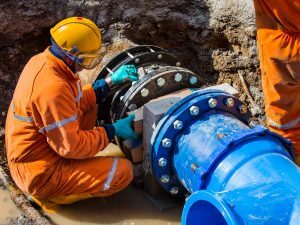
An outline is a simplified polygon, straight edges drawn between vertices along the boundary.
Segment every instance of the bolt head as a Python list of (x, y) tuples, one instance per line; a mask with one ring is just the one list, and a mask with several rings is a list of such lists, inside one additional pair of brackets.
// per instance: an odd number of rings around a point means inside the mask
[(193, 115), (198, 115), (199, 113), (199, 107), (195, 106), (191, 106), (190, 109), (190, 114)]
[(215, 108), (217, 105), (217, 100), (213, 98), (210, 98), (208, 102), (210, 108)]
[(162, 59), (163, 56), (160, 54), (158, 55), (158, 59)]
[(161, 182), (164, 183), (168, 183), (169, 181), (170, 180), (168, 175), (162, 175), (160, 179)]
[(171, 140), (168, 138), (164, 138), (162, 141), (162, 146), (165, 147), (170, 147), (171, 145)]
[(174, 121), (173, 125), (174, 127), (174, 129), (179, 130), (183, 128), (183, 122), (179, 120), (175, 120), (177, 121)]
[(171, 194), (174, 195), (178, 194), (178, 188), (176, 187), (172, 187), (170, 191)]
[(149, 94), (149, 90), (147, 88), (143, 88), (141, 91), (142, 98), (143, 97), (147, 97)]
[(226, 101), (226, 102), (227, 107), (231, 107), (230, 108), (234, 106), (234, 99), (232, 98), (228, 98)]
[(124, 98), (124, 96), (120, 96), (120, 100), (121, 102)]
[(248, 120), (248, 124), (250, 128), (253, 128), (258, 125), (257, 121), (256, 121), (252, 119), (249, 121)]
[(136, 110), (137, 109), (137, 105), (135, 104), (130, 104), (128, 108), (130, 111)]
[(179, 62), (177, 62), (176, 65), (178, 67), (180, 67), (181, 63)]
[(162, 86), (164, 85), (166, 81), (165, 80), (164, 78), (158, 78), (157, 81), (157, 85), (161, 87)]
[(197, 83), (198, 81), (197, 77), (193, 76), (189, 78), (189, 81), (191, 85), (193, 85)]
[(159, 65), (155, 64), (153, 64), (151, 68), (155, 70), (159, 68)]
[(166, 159), (162, 157), (162, 159), (161, 157), (158, 161), (158, 165), (161, 167), (165, 167), (167, 164), (167, 159)]
[(182, 79), (182, 74), (178, 73), (176, 73), (174, 77), (175, 82), (180, 82)]
[(137, 59), (136, 57), (135, 62), (137, 65), (140, 61), (140, 59), (138, 58)]
[(248, 107), (244, 105), (240, 105), (239, 108), (241, 114), (246, 114), (248, 110), (247, 108)]

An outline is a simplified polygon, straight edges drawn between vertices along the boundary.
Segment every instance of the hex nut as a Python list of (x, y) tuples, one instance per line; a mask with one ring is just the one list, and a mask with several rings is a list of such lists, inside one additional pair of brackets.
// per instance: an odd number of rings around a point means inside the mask
[(164, 183), (168, 183), (169, 181), (170, 180), (168, 175), (162, 175), (160, 179), (161, 182)]
[(246, 114), (248, 110), (247, 106), (243, 105), (240, 105), (239, 108), (240, 113), (242, 114)]
[(137, 109), (137, 105), (135, 104), (130, 104), (128, 108), (130, 111), (136, 110)]
[(209, 107), (211, 108), (215, 108), (217, 105), (217, 100), (213, 98), (210, 98), (208, 102)]
[(149, 94), (149, 90), (147, 88), (143, 88), (141, 91), (142, 98), (143, 97), (147, 97)]
[(171, 145), (171, 140), (168, 138), (164, 138), (162, 141), (162, 146), (165, 147), (170, 147)]
[(162, 86), (164, 85), (166, 81), (165, 80), (164, 78), (158, 78), (157, 81), (157, 85), (161, 87)]
[(174, 77), (175, 82), (180, 82), (182, 79), (182, 74), (178, 73), (176, 73)]
[(191, 106), (189, 110), (190, 110), (190, 114), (193, 115), (198, 115), (199, 113), (199, 107), (195, 106)]
[(172, 187), (170, 191), (171, 194), (174, 195), (178, 194), (178, 188), (176, 187)]
[(232, 98), (228, 98), (226, 101), (227, 108), (228, 107), (230, 108), (234, 106), (234, 99)]
[(165, 167), (167, 164), (167, 159), (162, 157), (162, 159), (161, 157), (158, 161), (158, 165), (161, 167)]
[(179, 130), (183, 128), (183, 122), (179, 120), (175, 120), (177, 121), (174, 121), (173, 125), (174, 127), (174, 129)]
[(193, 85), (197, 83), (198, 81), (197, 77), (193, 76), (189, 78), (189, 81), (191, 85)]

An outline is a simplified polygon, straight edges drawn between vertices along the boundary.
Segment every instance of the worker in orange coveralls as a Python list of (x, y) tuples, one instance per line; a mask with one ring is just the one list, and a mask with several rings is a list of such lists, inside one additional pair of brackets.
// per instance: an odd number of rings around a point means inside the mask
[(296, 157), (296, 161), (300, 166), (300, 0), (254, 0), (256, 15), (258, 34), (259, 55), (260, 59), (262, 75), (262, 82), (265, 99), (265, 107), (268, 125), (271, 130), (283, 136), (288, 139), (293, 143)]
[(126, 80), (137, 80), (137, 71), (133, 65), (122, 66), (113, 74), (105, 79), (96, 81), (93, 85), (88, 85), (82, 88), (77, 72), (83, 69), (93, 69), (102, 59), (105, 51), (101, 44), (101, 34), (98, 27), (90, 20), (80, 17), (72, 17), (62, 21), (51, 29), (52, 45), (43, 52), (31, 58), (21, 74), (10, 105), (6, 123), (6, 145), (8, 162), (11, 174), (18, 187), (42, 206), (44, 202), (51, 203), (68, 204), (85, 198), (109, 196), (125, 188), (132, 181), (133, 175), (131, 163), (127, 159), (111, 157), (94, 157), (98, 152), (104, 149), (115, 135), (125, 139), (137, 138), (130, 126), (133, 116), (118, 121), (114, 124), (101, 127), (94, 127), (97, 113), (97, 107), (96, 103), (101, 104), (112, 85), (117, 85)]

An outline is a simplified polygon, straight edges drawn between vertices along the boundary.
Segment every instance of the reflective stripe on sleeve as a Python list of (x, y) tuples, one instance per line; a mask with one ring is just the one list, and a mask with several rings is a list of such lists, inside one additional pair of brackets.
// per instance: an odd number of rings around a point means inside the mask
[(13, 102), (12, 105), (13, 117), (18, 120), (24, 122), (33, 122), (33, 117), (29, 116), (29, 117), (22, 116), (15, 113), (15, 109), (14, 104)]
[(104, 185), (104, 189), (102, 190), (106, 191), (109, 190), (111, 182), (115, 174), (118, 162), (118, 159), (116, 158), (112, 158), (114, 159), (113, 164), (108, 176), (106, 181)]
[(290, 122), (283, 124), (279, 124), (275, 122), (269, 118), (268, 117), (268, 122), (270, 126), (275, 127), (279, 129), (285, 130), (290, 129), (297, 127), (297, 126), (300, 122), (300, 118), (298, 118), (294, 120), (293, 120)]
[(78, 95), (75, 99), (75, 101), (76, 103), (80, 101), (80, 97), (81, 99), (83, 97), (83, 93), (81, 89), (80, 83), (78, 82), (76, 82), (78, 93)]
[(56, 128), (62, 127), (63, 126), (67, 124), (76, 120), (77, 118), (77, 114), (76, 114), (71, 117), (66, 119), (60, 120), (62, 121), (55, 122), (47, 126), (40, 129), (39, 132), (41, 133), (45, 133), (47, 130), (47, 132)]

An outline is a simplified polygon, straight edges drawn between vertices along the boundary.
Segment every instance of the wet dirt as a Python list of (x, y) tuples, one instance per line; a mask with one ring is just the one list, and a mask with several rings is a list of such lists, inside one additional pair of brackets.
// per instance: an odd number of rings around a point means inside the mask
[(12, 201), (8, 191), (6, 190), (2, 187), (0, 187), (0, 224), (5, 224), (9, 223), (12, 219), (16, 219), (17, 217), (22, 215), (22, 213), (16, 206)]

